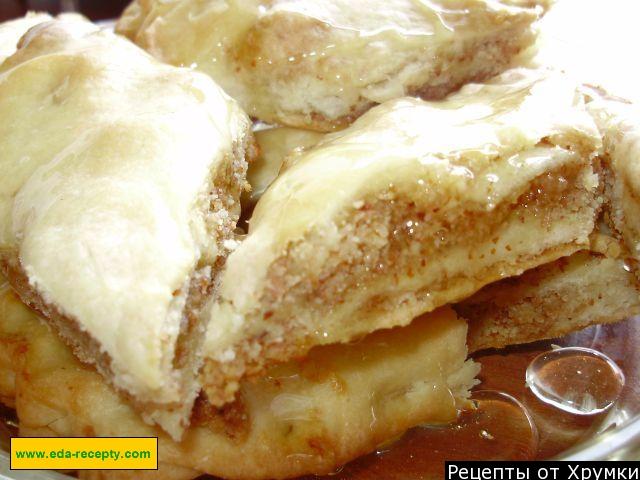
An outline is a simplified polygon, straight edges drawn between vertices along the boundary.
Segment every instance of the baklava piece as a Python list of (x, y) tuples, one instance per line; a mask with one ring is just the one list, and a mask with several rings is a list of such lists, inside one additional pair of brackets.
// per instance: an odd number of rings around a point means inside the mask
[(485, 85), (472, 84), (442, 102), (430, 102), (409, 98), (388, 102), (371, 110), (346, 130), (330, 135), (296, 159), (265, 192), (254, 210), (247, 238), (229, 257), (221, 277), (220, 296), (210, 307), (202, 381), (212, 403), (219, 406), (233, 399), (239, 377), (261, 373), (266, 364), (304, 355), (313, 345), (346, 342), (378, 329), (408, 324), (414, 317), (448, 303), (460, 301), (491, 282), (520, 273), (588, 247), (600, 203), (597, 177), (591, 163), (601, 146), (597, 128), (585, 110), (576, 86), (560, 75), (516, 69)]
[(41, 312), (85, 362), (92, 363), (143, 410), (148, 420), (158, 422), (177, 437), (185, 426), (198, 388), (196, 377), (204, 328), (199, 312), (211, 290), (239, 214), (239, 196), (245, 184), (245, 150), (251, 137), (249, 119), (231, 99), (204, 74), (161, 64), (128, 41), (87, 22), (58, 20), (40, 25), (23, 36), (18, 51), (0, 66), (0, 210), (0, 268), (26, 304)]
[(603, 191), (603, 218), (598, 231), (592, 235), (591, 250), (582, 252), (491, 285), (455, 306), (456, 311), (469, 321), (468, 345), (471, 351), (559, 337), (594, 324), (612, 323), (640, 314), (640, 301), (637, 268), (640, 257), (640, 203), (640, 114), (640, 108), (624, 99), (610, 96), (602, 90), (584, 86), (581, 90), (587, 102), (587, 110), (593, 117), (603, 139), (603, 148), (597, 159)]
[[(16, 379), (16, 404), (21, 436), (159, 436), (160, 470), (149, 477), (161, 479), (196, 478), (203, 472), (226, 478), (260, 479), (287, 478), (310, 473), (329, 473), (348, 461), (370, 451), (414, 426), (422, 423), (441, 424), (455, 420), (459, 408), (467, 407), (468, 389), (473, 385), (480, 366), (466, 359), (466, 324), (449, 308), (440, 309), (406, 327), (377, 332), (355, 344), (317, 347), (301, 362), (294, 361), (273, 368), (255, 382), (243, 382), (237, 401), (219, 410), (202, 400), (197, 403), (192, 423), (179, 444), (164, 433), (142, 421), (136, 412), (94, 371), (76, 360), (68, 348), (61, 342), (5, 287), (0, 290), (0, 357), (11, 357), (12, 373)], [(139, 478), (139, 472), (110, 472), (101, 472), (97, 479)]]
[(420, 95), (427, 99), (439, 99), (467, 83), (489, 78), (505, 70), (520, 51), (533, 44), (536, 34), (532, 24), (548, 9), (549, 0), (437, 0), (428, 2), (411, 0), (249, 0), (221, 2), (214, 0), (185, 0), (178, 2), (159, 0), (134, 0), (118, 22), (116, 29), (158, 58), (171, 64), (196, 68), (210, 75), (253, 116), (263, 121), (323, 131), (344, 127), (374, 105), (406, 95)]
[(637, 280), (626, 263), (624, 252), (618, 244), (613, 242), (609, 250), (602, 252), (584, 251), (526, 272), (520, 276), (503, 280), (487, 286), (479, 292), (454, 307), (458, 314), (469, 321), (468, 345), (471, 352), (488, 348), (501, 348), (506, 346), (559, 337), (592, 325), (616, 322), (640, 314), (640, 289)]

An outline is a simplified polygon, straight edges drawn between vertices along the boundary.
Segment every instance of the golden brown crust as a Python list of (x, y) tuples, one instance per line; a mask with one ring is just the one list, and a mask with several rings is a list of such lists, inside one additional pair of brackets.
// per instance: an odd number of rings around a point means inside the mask
[(471, 352), (489, 348), (500, 348), (511, 345), (561, 337), (569, 333), (596, 324), (612, 323), (640, 314), (640, 286), (627, 265), (625, 255), (615, 258), (588, 252), (579, 252), (570, 257), (562, 258), (552, 263), (526, 272), (522, 276), (506, 279), (488, 286), (473, 296), (454, 306), (458, 314), (469, 321), (468, 344)]
[[(325, 321), (348, 301), (352, 292), (369, 292), (375, 288), (375, 282), (401, 278), (408, 272), (409, 279), (427, 266), (425, 261), (436, 253), (447, 255), (448, 250), (473, 245), (468, 251), (470, 262), (485, 262), (485, 253), (479, 253), (480, 246), (489, 244), (495, 248), (485, 249), (488, 265), (456, 276), (441, 272), (433, 275), (430, 282), (405, 294), (400, 302), (394, 292), (365, 295), (351, 315), (344, 313), (350, 323), (339, 331), (353, 330), (355, 338), (376, 329), (371, 320), (402, 314), (410, 319), (436, 306), (461, 300), (482, 286), (574, 252), (582, 247), (576, 243), (562, 244), (537, 253), (516, 257), (511, 253), (512, 245), (497, 242), (503, 225), (524, 222), (535, 217), (540, 229), (547, 230), (570, 215), (592, 225), (599, 208), (595, 193), (578, 186), (585, 169), (576, 165), (554, 172), (550, 172), (537, 179), (515, 204), (504, 204), (487, 213), (461, 214), (454, 220), (440, 217), (437, 210), (426, 212), (414, 203), (396, 197), (390, 192), (380, 200), (366, 202), (354, 212), (348, 223), (339, 233), (343, 235), (340, 252), (333, 252), (320, 271), (310, 271), (307, 254), (316, 255), (322, 247), (313, 247), (315, 238), (305, 238), (290, 247), (286, 253), (270, 267), (267, 284), (261, 306), (264, 318), (272, 327), (244, 340), (233, 361), (219, 362), (208, 357), (203, 367), (201, 381), (211, 403), (220, 406), (232, 400), (242, 377), (260, 377), (267, 366), (292, 358), (301, 358), (317, 343), (331, 343), (331, 337), (324, 339), (334, 327)], [(324, 323), (310, 326), (301, 322), (311, 312)]]
[[(180, 334), (176, 343), (173, 367), (179, 373), (182, 391), (180, 401), (172, 403), (161, 403), (148, 399), (140, 399), (119, 388), (120, 393), (143, 414), (149, 415), (152, 420), (161, 424), (174, 435), (179, 436), (189, 423), (193, 402), (200, 388), (196, 375), (201, 363), (200, 355), (206, 323), (201, 314), (201, 310), (212, 295), (218, 273), (224, 265), (224, 257), (220, 256), (212, 265), (202, 264), (191, 276)], [(114, 376), (109, 355), (93, 337), (83, 330), (77, 320), (66, 315), (54, 304), (48, 302), (34, 289), (21, 265), (17, 252), (5, 249), (0, 254), (0, 271), (8, 280), (23, 302), (49, 322), (82, 362), (93, 365), (114, 386)], [(239, 198), (246, 185), (245, 181), (247, 164), (246, 157), (253, 154), (255, 147), (252, 135), (247, 134), (242, 143), (235, 142), (234, 150), (219, 167), (212, 181), (211, 190), (215, 199), (210, 208), (213, 212), (223, 209), (231, 213), (223, 224), (218, 225), (217, 242), (221, 251), (225, 252), (224, 241), (232, 238), (239, 215)]]
[[(115, 29), (163, 61), (176, 65), (191, 65), (210, 75), (254, 117), (266, 122), (326, 132), (343, 129), (374, 105), (405, 95), (419, 94), (429, 99), (439, 99), (469, 82), (486, 79), (507, 69), (520, 51), (530, 46), (537, 36), (532, 24), (544, 13), (549, 2), (545, 0), (526, 2), (438, 2), (423, 4), (400, 0), (373, 3), (334, 1), (321, 3), (299, 1), (294, 4), (276, 1), (267, 3), (230, 1), (205, 13), (196, 1), (188, 0), (170, 8), (159, 0), (136, 0), (125, 10)], [(365, 16), (359, 11), (363, 8), (374, 10)]]

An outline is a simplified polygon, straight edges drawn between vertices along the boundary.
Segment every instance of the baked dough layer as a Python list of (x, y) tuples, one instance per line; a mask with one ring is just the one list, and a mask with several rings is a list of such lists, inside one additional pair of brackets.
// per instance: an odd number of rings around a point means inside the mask
[(511, 345), (559, 337), (595, 324), (612, 323), (640, 314), (640, 290), (636, 278), (627, 265), (623, 256), (617, 257), (583, 251), (529, 271), (518, 277), (511, 278), (489, 285), (474, 295), (453, 307), (459, 315), (469, 321), (468, 345), (471, 352), (489, 348), (500, 348)]
[(254, 210), (247, 239), (229, 256), (221, 281), (219, 300), (211, 306), (202, 382), (212, 404), (221, 405), (232, 399), (239, 377), (260, 373), (266, 364), (304, 355), (313, 345), (346, 342), (377, 329), (407, 324), (417, 315), (465, 298), (487, 284), (587, 248), (600, 201), (592, 161), (601, 146), (598, 132), (572, 82), (557, 74), (515, 70), (486, 85), (470, 85), (440, 103), (407, 98), (389, 102), (371, 110), (349, 128), (326, 137), (318, 145), (301, 153), (265, 192)]
[(0, 65), (0, 168), (4, 175), (0, 187), (0, 266), (25, 302), (43, 313), (84, 361), (94, 363), (117, 387), (137, 401), (149, 417), (177, 435), (185, 425), (198, 388), (196, 380), (203, 326), (198, 312), (212, 288), (221, 258), (227, 254), (225, 241), (233, 236), (246, 169), (245, 152), (251, 137), (249, 119), (231, 99), (205, 75), (160, 64), (131, 43), (86, 21), (56, 21), (41, 24), (23, 36), (19, 50)]
[(116, 29), (163, 61), (176, 65), (191, 66), (210, 75), (253, 116), (266, 122), (326, 131), (346, 126), (375, 104), (406, 95), (418, 94), (430, 99), (441, 98), (468, 82), (484, 80), (505, 70), (518, 53), (532, 44), (536, 36), (531, 24), (540, 17), (550, 2), (546, 0), (437, 0), (428, 2), (413, 0), (277, 0), (266, 2), (255, 0), (232, 0), (227, 2), (192, 0), (169, 2), (162, 0), (134, 0), (118, 22)]
[[(71, 352), (31, 311), (24, 307), (8, 287), (0, 287), (0, 358), (9, 357), (16, 380), (14, 388), (21, 436), (158, 436), (161, 470), (149, 473), (149, 478), (191, 478), (185, 470), (172, 471), (178, 467), (206, 473), (223, 477), (248, 479), (285, 478), (311, 473), (328, 473), (350, 460), (372, 450), (378, 445), (421, 423), (444, 423), (455, 419), (458, 409), (466, 404), (465, 400), (479, 367), (466, 359), (466, 324), (448, 308), (442, 309), (407, 327), (374, 333), (356, 344), (322, 347), (312, 350), (304, 360), (279, 366), (257, 381), (243, 383), (237, 401), (221, 409), (216, 409), (202, 401), (197, 404), (190, 427), (180, 443), (173, 442), (164, 432), (150, 426), (91, 368), (78, 362)], [(102, 472), (98, 478), (139, 478), (118, 472)], [(10, 393), (2, 389), (3, 397)]]

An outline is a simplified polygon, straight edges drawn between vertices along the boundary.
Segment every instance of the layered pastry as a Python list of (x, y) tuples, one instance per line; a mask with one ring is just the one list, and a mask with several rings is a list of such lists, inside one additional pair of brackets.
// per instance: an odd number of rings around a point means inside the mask
[[(508, 278), (487, 286), (471, 297), (453, 306), (459, 315), (469, 321), (469, 348), (472, 352), (488, 348), (497, 348), (563, 336), (591, 325), (611, 323), (640, 314), (640, 298), (637, 284), (631, 271), (635, 264), (633, 257), (622, 243), (613, 239), (613, 233), (601, 223), (598, 233), (592, 233), (590, 251), (583, 251), (528, 271), (519, 276)], [(257, 201), (280, 172), (296, 161), (299, 152), (319, 142), (325, 134), (285, 127), (259, 129), (255, 135), (260, 150), (259, 159), (249, 166), (247, 178), (252, 187), (251, 198)], [(634, 108), (626, 101), (606, 96), (603, 92), (587, 89), (587, 100), (599, 99), (600, 103), (589, 103), (588, 107), (603, 127), (609, 120), (609, 133), (604, 136), (608, 142), (614, 137), (621, 138), (630, 133), (630, 127), (620, 129), (610, 123), (615, 108), (631, 113)], [(624, 225), (619, 214), (615, 216), (618, 225)], [(609, 212), (609, 202), (605, 202), (604, 209)], [(619, 199), (617, 204), (626, 205), (624, 199)], [(611, 175), (601, 172), (605, 178)]]
[(620, 236), (628, 247), (634, 261), (628, 264), (636, 269), (640, 256), (640, 108), (622, 99), (610, 97), (601, 92), (587, 91), (590, 101), (588, 107), (602, 133), (604, 145), (604, 151), (602, 158), (604, 169), (604, 183), (605, 193), (608, 200), (608, 210), (611, 226)]
[(347, 125), (375, 104), (406, 95), (419, 95), (429, 99), (441, 98), (467, 82), (484, 80), (505, 70), (520, 51), (531, 45), (535, 39), (533, 24), (548, 7), (550, 0), (437, 0), (428, 2), (415, 0), (278, 0), (264, 2), (257, 0), (220, 2), (215, 0), (134, 0), (119, 20), (116, 29), (160, 59), (171, 64), (196, 68), (210, 75), (254, 117), (267, 122), (327, 131)]
[(176, 437), (185, 426), (198, 388), (196, 378), (203, 327), (199, 312), (211, 291), (221, 260), (226, 254), (239, 212), (239, 197), (245, 183), (245, 151), (251, 138), (249, 118), (212, 80), (203, 74), (161, 64), (130, 42), (84, 21), (57, 20), (31, 29), (21, 40), (19, 50), (0, 65), (0, 171), (0, 267), (25, 303), (40, 311), (85, 362), (92, 363), (144, 411), (147, 419), (159, 422)]
[[(92, 369), (78, 362), (67, 347), (4, 285), (0, 289), (0, 389), (3, 403), (16, 407), (22, 436), (159, 436), (160, 464), (159, 472), (81, 472), (81, 479), (120, 479), (132, 478), (192, 479), (204, 472), (230, 478), (281, 478), (295, 475), (326, 472), (421, 422), (440, 423), (455, 418), (455, 409), (465, 405), (466, 392), (478, 367), (469, 362), (464, 363), (464, 326), (448, 307), (414, 320), (410, 326), (377, 332), (355, 344), (316, 347), (306, 359), (275, 367), (256, 382), (243, 382), (237, 401), (219, 410), (201, 400), (196, 406), (193, 423), (180, 445), (165, 434), (144, 423), (133, 409)], [(594, 324), (615, 321), (640, 312), (637, 281), (624, 267), (625, 253), (615, 241), (599, 239), (591, 245), (599, 251), (583, 251), (489, 286), (453, 308), (469, 317), (467, 340), (471, 351), (553, 337)], [(445, 394), (447, 386), (456, 400)]]
[[(14, 387), (21, 436), (159, 436), (159, 472), (146, 472), (149, 478), (167, 479), (194, 478), (204, 472), (223, 477), (249, 479), (286, 478), (309, 473), (329, 473), (347, 461), (372, 450), (379, 444), (401, 434), (407, 429), (421, 423), (448, 423), (456, 418), (458, 409), (467, 405), (466, 398), (480, 367), (466, 359), (466, 324), (449, 308), (441, 309), (403, 328), (377, 332), (354, 344), (318, 347), (303, 360), (276, 366), (255, 382), (244, 382), (236, 401), (222, 409), (216, 409), (202, 400), (196, 405), (191, 426), (180, 443), (174, 442), (164, 433), (142, 421), (135, 411), (93, 370), (77, 361), (68, 348), (38, 320), (36, 315), (24, 307), (15, 295), (5, 286), (0, 289), (0, 356), (11, 358), (11, 368), (16, 379)], [(89, 475), (85, 478), (141, 478), (138, 471), (129, 475), (112, 471)], [(12, 395), (3, 387), (3, 396)]]
[(592, 163), (601, 146), (599, 134), (572, 82), (557, 74), (515, 70), (485, 85), (474, 84), (438, 103), (409, 98), (392, 101), (372, 109), (346, 130), (326, 136), (318, 145), (301, 153), (264, 193), (253, 213), (247, 238), (229, 257), (221, 281), (219, 299), (211, 304), (202, 383), (214, 406), (232, 400), (240, 377), (259, 374), (270, 363), (304, 355), (314, 345), (349, 341), (374, 330), (408, 324), (415, 316), (469, 296), (485, 285), (587, 248), (601, 199)]
[(551, 338), (558, 338), (592, 325), (612, 323), (640, 314), (640, 285), (629, 267), (626, 254), (615, 241), (601, 252), (584, 251), (526, 272), (518, 277), (511, 278), (489, 285), (476, 294), (456, 305), (455, 310), (469, 322), (468, 344), (470, 351), (501, 347)]

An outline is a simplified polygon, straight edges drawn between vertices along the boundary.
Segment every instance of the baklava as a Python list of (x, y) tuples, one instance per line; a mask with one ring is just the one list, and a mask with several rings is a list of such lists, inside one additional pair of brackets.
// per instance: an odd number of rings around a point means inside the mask
[(202, 381), (210, 401), (217, 406), (232, 400), (241, 377), (260, 374), (267, 364), (305, 355), (313, 345), (347, 342), (374, 330), (407, 324), (417, 315), (465, 298), (487, 284), (587, 248), (601, 201), (593, 162), (602, 145), (597, 128), (586, 111), (575, 84), (559, 74), (515, 69), (487, 84), (472, 84), (441, 102), (427, 102), (413, 98), (397, 99), (374, 108), (345, 130), (326, 136), (319, 144), (301, 153), (264, 193), (251, 216), (248, 236), (229, 257), (221, 279), (219, 299), (211, 303)]
[(437, 0), (433, 1), (399, 0), (276, 0), (265, 2), (258, 0), (220, 2), (215, 0), (134, 0), (119, 20), (115, 31), (128, 37), (158, 58), (171, 64), (196, 68), (210, 75), (252, 116), (267, 122), (326, 131), (346, 126), (373, 105), (406, 95), (420, 95), (428, 99), (441, 98), (468, 82), (484, 80), (505, 70), (520, 52), (533, 44), (537, 34), (532, 26), (550, 4), (549, 0)]
[(617, 321), (640, 312), (637, 279), (624, 268), (624, 253), (617, 243), (606, 239), (603, 245), (593, 245), (598, 251), (583, 251), (489, 286), (454, 307), (462, 315), (468, 316), (469, 330), (448, 307), (415, 319), (409, 326), (376, 332), (356, 344), (315, 347), (306, 358), (271, 368), (260, 380), (243, 382), (238, 399), (219, 410), (201, 399), (197, 402), (192, 423), (181, 444), (143, 422), (134, 410), (92, 369), (78, 362), (69, 350), (20, 301), (7, 285), (0, 287), (0, 361), (0, 393), (3, 403), (17, 408), (21, 436), (159, 436), (160, 468), (157, 472), (80, 472), (83, 479), (123, 480), (129, 478), (192, 479), (204, 472), (228, 478), (282, 478), (305, 474), (330, 472), (341, 464), (401, 434), (406, 429), (422, 423), (439, 424), (454, 419), (458, 408), (466, 408), (467, 389), (473, 385), (478, 366), (465, 361), (464, 331), (470, 352), (554, 337), (601, 322)]
[(468, 346), (471, 352), (489, 348), (499, 348), (546, 339), (559, 338), (592, 325), (612, 323), (640, 314), (640, 288), (637, 280), (627, 264), (626, 254), (617, 242), (611, 242), (611, 248), (604, 251), (582, 251), (526, 272), (520, 276), (506, 279), (487, 286), (477, 293), (454, 307), (457, 312), (469, 322)]
[[(632, 272), (640, 258), (636, 166), (640, 151), (640, 116), (634, 106), (585, 89), (558, 72), (515, 69), (483, 84), (460, 85), (503, 71), (536, 36), (532, 24), (545, 11), (547, 0), (325, 1), (134, 0), (117, 28), (158, 58), (177, 66), (163, 65), (130, 42), (78, 18), (54, 20), (36, 14), (0, 27), (0, 346), (0, 401), (16, 409), (21, 436), (159, 437), (159, 471), (80, 471), (81, 480), (163, 479), (187, 480), (204, 475), (256, 480), (328, 473), (421, 424), (447, 424), (465, 407), (480, 367), (466, 356), (471, 352), (545, 339), (640, 313), (639, 280)], [(312, 130), (275, 126), (258, 132), (259, 159), (246, 179), (247, 159), (255, 153), (249, 118), (223, 88), (258, 119)], [(247, 236), (237, 229), (243, 191)]]
[(186, 425), (198, 388), (196, 377), (204, 328), (199, 312), (214, 285), (216, 273), (234, 235), (246, 170), (245, 152), (251, 141), (249, 118), (212, 80), (203, 74), (161, 64), (127, 40), (84, 21), (55, 20), (32, 29), (21, 39), (18, 51), (0, 65), (0, 166), (0, 267), (25, 303), (40, 311), (73, 348), (81, 360), (92, 363), (143, 410), (148, 420), (159, 422), (177, 437)]

